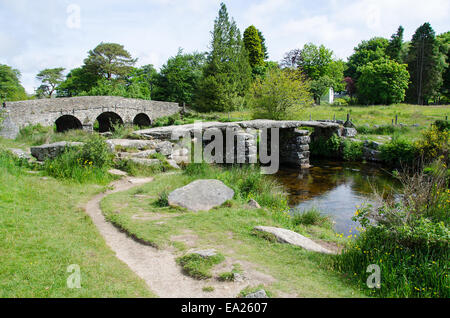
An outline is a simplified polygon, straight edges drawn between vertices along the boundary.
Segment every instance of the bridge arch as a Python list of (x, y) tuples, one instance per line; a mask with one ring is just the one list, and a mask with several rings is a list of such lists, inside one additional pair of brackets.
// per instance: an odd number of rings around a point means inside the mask
[(114, 125), (118, 124), (123, 125), (124, 123), (122, 119), (117, 113), (113, 112), (105, 112), (101, 114), (95, 119), (98, 121), (98, 130), (100, 133), (114, 130)]
[(151, 118), (150, 120), (149, 116), (144, 113), (140, 113), (136, 115), (133, 121), (133, 125), (135, 125), (141, 127), (150, 127), (152, 123)]
[(70, 115), (64, 115), (60, 117), (55, 121), (56, 127), (57, 132), (63, 132), (74, 129), (81, 129), (83, 128), (82, 124), (80, 120), (74, 116)]

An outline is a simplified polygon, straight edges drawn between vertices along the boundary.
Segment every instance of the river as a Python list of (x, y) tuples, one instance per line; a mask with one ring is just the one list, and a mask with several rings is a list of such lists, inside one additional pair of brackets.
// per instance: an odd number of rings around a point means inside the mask
[(312, 167), (301, 172), (297, 169), (281, 169), (275, 176), (285, 187), (289, 195), (289, 204), (291, 208), (291, 213), (300, 213), (313, 207), (317, 208), (322, 214), (330, 216), (334, 223), (334, 228), (337, 233), (343, 233), (344, 235), (355, 234), (359, 224), (353, 221), (352, 218), (358, 206), (373, 202), (373, 189), (388, 190), (399, 186), (388, 170), (379, 165), (368, 163), (352, 163), (320, 160), (311, 162)]

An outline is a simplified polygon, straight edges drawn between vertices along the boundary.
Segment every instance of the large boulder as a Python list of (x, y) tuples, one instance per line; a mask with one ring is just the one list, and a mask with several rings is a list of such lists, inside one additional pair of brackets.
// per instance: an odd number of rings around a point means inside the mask
[(276, 238), (279, 243), (285, 243), (293, 245), (298, 246), (306, 250), (311, 251), (329, 254), (334, 253), (316, 243), (310, 239), (302, 235), (292, 231), (286, 229), (273, 227), (263, 226), (255, 226), (254, 230), (263, 232), (268, 233), (272, 235)]
[(31, 147), (30, 149), (32, 156), (33, 156), (39, 161), (44, 161), (47, 159), (52, 159), (56, 157), (62, 153), (66, 148), (73, 147), (80, 147), (84, 144), (80, 142), (71, 142), (61, 141), (63, 142), (59, 142), (50, 144), (46, 144), (39, 146)]
[(181, 188), (175, 190), (169, 194), (168, 199), (169, 205), (174, 206), (182, 207), (192, 211), (207, 211), (217, 206), (221, 205), (228, 200), (231, 200), (234, 196), (234, 191), (219, 180), (197, 180)]

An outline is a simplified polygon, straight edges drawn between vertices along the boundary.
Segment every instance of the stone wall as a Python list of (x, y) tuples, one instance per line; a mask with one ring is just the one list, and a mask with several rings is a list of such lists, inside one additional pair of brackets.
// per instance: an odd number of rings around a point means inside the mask
[(58, 118), (64, 115), (68, 115), (73, 116), (79, 120), (85, 129), (92, 129), (94, 123), (99, 115), (106, 112), (112, 112), (118, 115), (125, 124), (132, 124), (134, 119), (137, 115), (142, 113), (147, 115), (151, 121), (157, 118), (174, 114), (180, 111), (180, 106), (176, 103), (144, 100), (105, 96), (81, 96), (83, 97), (41, 99), (13, 102), (6, 102), (7, 117), (5, 119), (6, 125), (1, 125), (5, 128), (0, 131), (0, 135), (9, 138), (14, 135), (14, 131), (28, 125), (40, 124), (44, 126), (52, 126)]

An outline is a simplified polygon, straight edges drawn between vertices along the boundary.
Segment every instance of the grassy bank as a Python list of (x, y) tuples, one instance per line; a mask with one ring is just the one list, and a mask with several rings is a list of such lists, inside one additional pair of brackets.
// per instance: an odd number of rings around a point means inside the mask
[[(42, 179), (42, 173), (30, 174), (27, 167), (20, 167), (17, 162), (3, 152), (0, 156), (0, 226), (0, 256), (2, 260), (0, 266), (0, 297), (152, 297), (144, 282), (133, 273), (126, 265), (119, 261), (107, 246), (88, 216), (84, 212), (83, 207), (87, 200), (105, 188), (94, 184), (82, 185), (67, 181), (59, 181), (52, 178)], [(81, 275), (81, 289), (68, 289), (66, 282), (71, 273), (66, 272), (70, 264), (79, 264)]]
[[(101, 206), (107, 219), (124, 229), (134, 236), (161, 248), (174, 248), (177, 254), (182, 257), (190, 248), (213, 248), (234, 262), (243, 262), (243, 271), (248, 270), (249, 266), (273, 277), (277, 281), (269, 283), (266, 287), (277, 295), (286, 294), (303, 297), (351, 297), (364, 295), (359, 289), (350, 287), (346, 283), (346, 279), (330, 269), (330, 260), (333, 256), (309, 252), (300, 248), (274, 242), (253, 233), (254, 226), (263, 225), (289, 228), (330, 246), (335, 246), (346, 241), (337, 237), (328, 225), (313, 213), (307, 217), (291, 220), (284, 209), (286, 200), (277, 189), (273, 181), (264, 178), (259, 181), (252, 171), (248, 170), (227, 169), (223, 170), (215, 167), (204, 167), (200, 166), (188, 168), (187, 172), (170, 175), (157, 175), (153, 182), (133, 190), (109, 196), (102, 201)], [(188, 212), (182, 209), (167, 206), (167, 195), (170, 191), (187, 184), (197, 178), (218, 178), (233, 188), (236, 194), (233, 200), (208, 212)], [(247, 205), (247, 200), (251, 197), (261, 201), (262, 209), (250, 209)], [(252, 180), (250, 184), (244, 184), (244, 173)]]

